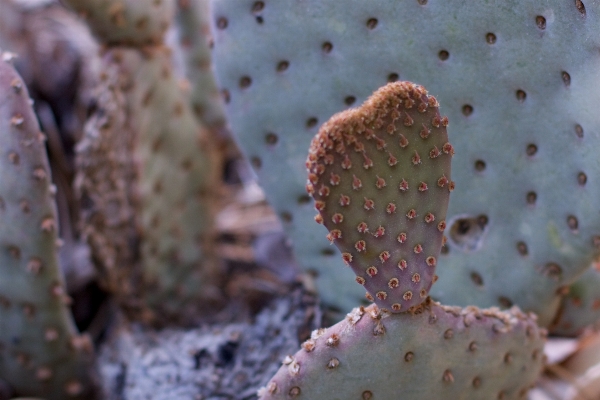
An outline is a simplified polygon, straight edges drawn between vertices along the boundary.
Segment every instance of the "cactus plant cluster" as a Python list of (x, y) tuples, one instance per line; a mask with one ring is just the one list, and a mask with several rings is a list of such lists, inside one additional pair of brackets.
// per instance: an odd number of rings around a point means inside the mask
[[(171, 66), (170, 51), (163, 43), (163, 36), (173, 16), (174, 2), (69, 1), (69, 5), (84, 16), (94, 34), (103, 42), (102, 71), (96, 93), (95, 111), (86, 127), (85, 136), (78, 149), (78, 186), (84, 205), (84, 233), (90, 242), (104, 287), (112, 292), (131, 318), (158, 325), (169, 321), (189, 325), (205, 310), (211, 310), (220, 299), (220, 290), (216, 285), (219, 267), (212, 245), (216, 190), (220, 163), (218, 154), (203, 125), (198, 124)], [(91, 342), (77, 335), (67, 307), (68, 302), (55, 253), (57, 245), (57, 222), (50, 175), (41, 133), (23, 82), (9, 65), (2, 63), (2, 134), (6, 143), (5, 167), (1, 179), (4, 216), (2, 235), (5, 251), (2, 292), (2, 354), (0, 376), (17, 395), (45, 396), (49, 399), (78, 398), (92, 399), (99, 394), (95, 386)]]
[[(259, 393), (261, 399), (316, 398), (346, 399), (350, 398), (385, 399), (401, 396), (407, 399), (455, 398), (478, 399), (523, 397), (534, 383), (541, 370), (545, 330), (538, 327), (535, 315), (522, 313), (517, 307), (505, 312), (494, 309), (447, 307), (431, 301), (427, 293), (437, 277), (434, 273), (441, 246), (450, 191), (454, 189), (454, 183), (450, 178), (450, 161), (454, 153), (446, 132), (449, 118), (440, 116), (437, 100), (422, 87), (408, 82), (394, 82), (380, 88), (362, 106), (336, 114), (322, 126), (312, 142), (307, 161), (308, 175), (307, 192), (315, 198), (316, 220), (329, 230), (327, 238), (342, 251), (342, 256), (356, 274), (356, 281), (367, 289), (367, 298), (377, 303), (367, 308), (356, 308), (341, 322), (328, 329), (316, 330), (296, 355), (286, 357), (280, 370)], [(419, 379), (430, 382), (426, 388), (414, 384)]]
[(448, 210), (446, 234), (449, 239), (439, 260), (440, 283), (433, 288), (431, 295), (446, 304), (509, 307), (514, 304), (539, 315), (541, 325), (550, 326), (558, 311), (561, 298), (597, 255), (600, 230), (597, 210), (599, 168), (594, 151), (600, 121), (593, 105), (599, 100), (595, 84), (598, 78), (599, 6), (597, 1), (514, 2), (508, 9), (503, 1), (486, 2), (418, 0), (362, 2), (280, 2), (213, 0), (214, 59), (218, 79), (226, 100), (226, 111), (231, 125), (293, 242), (301, 265), (314, 276), (324, 302), (347, 312), (363, 295), (350, 277), (339, 277), (333, 272), (343, 264), (339, 253), (323, 247), (316, 227), (310, 225), (311, 207), (304, 194), (304, 166), (300, 149), (305, 149), (318, 126), (338, 111), (363, 100), (378, 87), (400, 78), (424, 85), (437, 94), (457, 132), (452, 144), (462, 156), (455, 164), (452, 177), (460, 188)]
[[(547, 331), (562, 336), (577, 336), (600, 319), (600, 276), (594, 260), (600, 255), (598, 132), (600, 120), (594, 106), (600, 99), (595, 86), (600, 74), (600, 0), (521, 2), (451, 0), (300, 1), (210, 0), (147, 0), (61, 0), (81, 16), (100, 43), (101, 74), (97, 78), (94, 106), (78, 149), (76, 186), (82, 209), (82, 231), (89, 244), (102, 286), (115, 298), (128, 317), (147, 326), (191, 326), (213, 316), (227, 299), (223, 294), (224, 269), (216, 251), (214, 223), (222, 162), (222, 130), (231, 128), (294, 245), (298, 261), (314, 282), (324, 304), (347, 318), (328, 328), (314, 331), (257, 394), (261, 399), (524, 398), (542, 372)], [(99, 397), (91, 344), (74, 326), (56, 254), (58, 221), (44, 141), (23, 82), (4, 55), (0, 63), (0, 301), (0, 376), (18, 396), (85, 399)], [(164, 34), (176, 20), (192, 94), (178, 78)], [(211, 57), (217, 80), (212, 79)]]

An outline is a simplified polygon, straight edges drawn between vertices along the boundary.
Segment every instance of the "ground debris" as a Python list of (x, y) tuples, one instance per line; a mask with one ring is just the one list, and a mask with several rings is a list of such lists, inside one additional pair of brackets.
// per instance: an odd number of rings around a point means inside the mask
[(238, 323), (202, 327), (188, 330), (167, 329), (160, 331), (142, 330), (139, 326), (133, 325), (115, 332), (100, 350), (99, 363), (107, 400), (245, 400), (256, 399), (256, 391), (267, 383), (280, 367), (280, 362), (286, 355), (295, 353), (300, 345), (321, 322), (321, 314), (315, 297), (298, 288), (285, 297), (278, 298), (257, 315), (252, 323)]

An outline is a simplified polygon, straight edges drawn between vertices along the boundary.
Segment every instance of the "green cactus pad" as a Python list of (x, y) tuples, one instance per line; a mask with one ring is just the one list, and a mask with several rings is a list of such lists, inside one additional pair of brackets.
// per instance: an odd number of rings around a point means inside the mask
[[(227, 102), (226, 111), (233, 132), (253, 165), (269, 200), (281, 217), (303, 268), (314, 272), (323, 301), (348, 311), (364, 295), (351, 278), (336, 273), (343, 266), (338, 253), (321, 244), (321, 229), (312, 223), (312, 206), (305, 198), (304, 152), (319, 125), (338, 112), (361, 101), (388, 81), (409, 80), (426, 87), (436, 96), (452, 123), (454, 148), (460, 157), (453, 162), (453, 177), (457, 187), (448, 211), (448, 246), (438, 261), (439, 282), (432, 288), (431, 295), (446, 304), (489, 306), (518, 304), (522, 309), (539, 313), (541, 324), (548, 325), (556, 313), (563, 288), (574, 282), (599, 252), (600, 215), (597, 211), (600, 194), (600, 167), (595, 150), (599, 145), (600, 118), (595, 105), (600, 102), (600, 91), (595, 89), (600, 78), (600, 2), (596, 0), (570, 1), (494, 1), (475, 2), (464, 0), (292, 1), (264, 2), (229, 0), (212, 0), (213, 55), (218, 81)], [(256, 2), (264, 6), (255, 11)]]
[[(91, 344), (87, 338), (78, 335), (67, 305), (68, 301), (57, 259), (57, 220), (49, 167), (45, 147), (45, 137), (41, 132), (25, 85), (11, 65), (0, 58), (0, 277), (0, 377), (11, 385), (18, 396), (42, 396), (48, 400), (95, 399)], [(9, 53), (0, 53), (4, 59), (10, 59)]]
[(395, 82), (380, 88), (361, 107), (336, 114), (321, 127), (311, 144), (307, 164), (309, 172), (308, 192), (316, 199), (315, 206), (319, 213), (317, 220), (329, 230), (328, 239), (341, 250), (344, 262), (351, 266), (356, 275), (356, 281), (367, 289), (368, 298), (375, 301), (381, 308), (397, 312), (406, 311), (424, 301), (435, 278), (435, 268), (441, 248), (450, 191), (455, 187), (450, 178), (450, 162), (454, 151), (446, 132), (448, 119), (440, 116), (437, 100), (422, 87), (408, 82)]
[(164, 35), (168, 28), (174, 14), (174, 0), (63, 0), (63, 2), (79, 13), (86, 21), (95, 35), (103, 42), (115, 45), (133, 45), (137, 46), (144, 45), (162, 43)]
[(226, 122), (223, 108), (224, 106), (222, 98), (216, 84), (211, 60), (210, 45), (209, 0), (187, 0), (177, 2), (176, 25), (180, 43), (180, 47), (185, 63), (185, 71), (191, 85), (191, 103), (195, 114), (208, 128), (220, 130), (224, 129)]
[(214, 219), (219, 178), (219, 157), (205, 127), (198, 124), (179, 87), (177, 79), (171, 71), (169, 52), (159, 48), (150, 57), (127, 51), (115, 52), (116, 60), (122, 57), (121, 68), (128, 69), (128, 61), (133, 58), (133, 65), (144, 59), (135, 73), (136, 88), (132, 94), (132, 105), (141, 115), (139, 135), (135, 156), (141, 163), (138, 184), (141, 208), (140, 221), (142, 231), (141, 256), (145, 281), (149, 285), (146, 291), (147, 300), (160, 314), (193, 316), (198, 314), (196, 310), (208, 310), (219, 291), (215, 285), (219, 278), (219, 264), (214, 246)]
[(410, 400), (451, 399), (516, 399), (525, 398), (527, 391), (534, 383), (542, 369), (545, 332), (536, 325), (534, 316), (523, 314), (517, 307), (505, 312), (495, 309), (481, 310), (475, 307), (460, 308), (443, 306), (433, 302), (426, 302), (413, 313), (392, 314), (383, 312), (374, 305), (354, 309), (345, 320), (329, 328), (315, 331), (295, 355), (286, 357), (281, 368), (259, 394), (260, 400), (289, 399), (320, 399), (337, 400), (360, 399), (377, 400), (402, 399)]
[[(159, 47), (140, 50), (116, 47), (104, 54), (105, 69), (118, 68), (118, 92), (108, 96), (124, 96), (122, 109), (106, 102), (89, 126), (79, 152), (82, 192), (94, 202), (85, 214), (98, 259), (104, 261), (103, 272), (110, 275), (105, 278), (112, 288), (124, 288), (125, 299), (134, 301), (128, 305), (133, 311), (143, 303), (150, 307), (140, 316), (150, 322), (163, 323), (171, 320), (186, 324), (215, 305), (220, 294), (218, 283), (220, 267), (214, 249), (213, 219), (219, 161), (205, 129), (198, 125), (171, 69), (168, 49)], [(114, 84), (114, 78), (104, 80), (106, 85)], [(102, 178), (111, 177), (112, 187)], [(121, 233), (113, 234), (113, 229), (124, 229)], [(118, 282), (128, 275), (130, 282)], [(129, 139), (115, 136), (129, 134)]]
[(552, 335), (563, 336), (577, 336), (584, 332), (586, 328), (600, 327), (600, 271), (598, 263), (594, 263), (576, 282), (569, 287), (569, 292), (562, 300), (560, 309), (557, 318), (549, 330)]

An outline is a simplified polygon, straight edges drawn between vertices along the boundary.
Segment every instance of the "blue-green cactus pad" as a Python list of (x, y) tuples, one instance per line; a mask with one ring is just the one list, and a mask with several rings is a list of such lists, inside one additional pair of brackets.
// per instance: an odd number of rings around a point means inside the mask
[(348, 311), (364, 293), (324, 238), (326, 231), (312, 221), (315, 212), (305, 193), (306, 173), (304, 163), (308, 146), (319, 125), (340, 110), (359, 103), (389, 80), (406, 79), (424, 86), (439, 99), (441, 112), (450, 118), (449, 136), (456, 149), (453, 172), (456, 186), (449, 213), (449, 250), (438, 262), (439, 281), (432, 289), (432, 295), (446, 304), (489, 306), (517, 304), (527, 311), (536, 311), (542, 324), (548, 325), (560, 303), (556, 290), (575, 281), (598, 252), (600, 181), (600, 164), (595, 150), (600, 143), (599, 92), (596, 87), (600, 79), (600, 1), (498, 1), (475, 2), (463, 0), (345, 1), (288, 1), (212, 0), (214, 60), (231, 127), (254, 167), (272, 205), (282, 218), (304, 269), (317, 271), (319, 291), (324, 301)]

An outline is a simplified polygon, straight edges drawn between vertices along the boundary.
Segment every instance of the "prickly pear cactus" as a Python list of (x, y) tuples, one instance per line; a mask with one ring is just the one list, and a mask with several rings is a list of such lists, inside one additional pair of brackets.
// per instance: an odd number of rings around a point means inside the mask
[(587, 328), (596, 327), (600, 327), (600, 269), (598, 263), (594, 263), (576, 282), (569, 287), (569, 292), (562, 300), (559, 313), (550, 330), (551, 334), (561, 336), (575, 336), (579, 335)]
[(443, 306), (433, 302), (426, 302), (413, 313), (391, 314), (383, 312), (375, 305), (355, 309), (341, 322), (329, 328), (315, 331), (295, 355), (286, 357), (280, 370), (259, 393), (260, 400), (283, 399), (329, 399), (333, 400), (362, 399), (380, 400), (401, 398), (409, 400), (450, 399), (516, 399), (525, 398), (527, 391), (534, 383), (543, 366), (543, 351), (545, 331), (537, 326), (534, 315), (526, 315), (516, 308), (503, 312), (496, 309), (482, 310), (475, 307), (460, 308)]
[[(149, 306), (141, 315), (148, 321), (184, 320), (215, 304), (219, 292), (217, 285), (219, 266), (213, 246), (213, 218), (216, 191), (214, 182), (218, 181), (217, 157), (204, 129), (198, 125), (180, 90), (170, 68), (169, 53), (166, 48), (145, 48), (144, 53), (134, 49), (114, 48), (104, 55), (105, 69), (118, 68), (118, 91), (122, 92), (124, 107), (115, 107), (109, 102), (104, 102), (100, 117), (91, 120), (79, 152), (81, 175), (79, 181), (83, 196), (93, 201), (85, 215), (88, 234), (103, 265), (109, 287), (124, 296), (126, 308), (142, 310), (140, 302)], [(129, 133), (130, 138), (117, 137)], [(106, 184), (106, 177), (115, 185)], [(108, 78), (103, 84), (111, 84)]]
[(11, 56), (4, 52), (0, 61), (0, 146), (2, 153), (0, 162), (0, 277), (0, 377), (11, 385), (18, 396), (42, 396), (47, 399), (95, 399), (92, 360), (92, 346), (87, 338), (78, 335), (68, 308), (68, 302), (57, 260), (57, 224), (53, 189), (44, 142), (26, 87), (11, 65), (6, 62)]
[[(145, 55), (127, 50), (114, 50), (113, 59), (128, 76), (135, 76), (135, 88), (129, 93), (133, 112), (140, 116), (138, 140), (134, 155), (140, 162), (138, 185), (140, 202), (141, 254), (145, 281), (148, 286), (145, 293), (149, 305), (160, 313), (195, 315), (197, 309), (210, 308), (211, 299), (216, 300), (219, 265), (214, 246), (214, 218), (218, 188), (218, 156), (205, 128), (198, 125), (177, 84), (177, 80), (170, 68), (169, 52), (164, 49), (158, 49)], [(186, 307), (193, 309), (184, 313)]]
[(63, 2), (78, 12), (87, 22), (94, 34), (103, 38), (109, 44), (132, 45), (137, 46), (161, 43), (174, 14), (174, 0), (137, 0), (133, 1), (121, 0), (63, 0)]
[[(110, 85), (105, 92), (108, 100), (88, 126), (85, 140), (80, 147), (80, 191), (91, 203), (84, 218), (97, 258), (102, 264), (100, 271), (110, 275), (103, 277), (109, 288), (120, 293), (124, 306), (144, 321), (161, 324), (166, 322), (191, 323), (196, 316), (205, 315), (220, 301), (219, 277), (220, 267), (214, 250), (213, 218), (220, 172), (220, 157), (205, 127), (198, 124), (172, 70), (170, 50), (163, 43), (164, 28), (171, 22), (173, 1), (129, 2), (106, 1), (85, 3), (88, 23), (100, 41), (107, 45), (103, 60), (106, 73), (100, 84)], [(112, 31), (98, 28), (106, 26), (105, 11), (106, 7), (126, 14), (124, 29), (115, 40)], [(153, 31), (152, 40), (145, 39), (145, 30), (138, 31), (125, 28), (138, 25), (145, 27), (162, 27)], [(76, 9), (84, 6), (77, 0), (68, 0), (69, 5)], [(116, 68), (118, 77), (110, 77), (110, 68)], [(139, 47), (118, 46), (114, 43), (134, 44)], [(111, 97), (125, 109), (110, 104)], [(146, 22), (131, 25), (140, 18)], [(113, 235), (117, 227), (124, 229)], [(117, 135), (132, 135), (127, 139)], [(106, 178), (115, 184), (105, 183)]]
[(512, 303), (539, 314), (542, 325), (548, 325), (556, 313), (563, 288), (576, 280), (598, 253), (600, 217), (597, 211), (600, 194), (600, 167), (594, 150), (599, 144), (600, 119), (594, 105), (600, 101), (600, 92), (595, 88), (600, 78), (600, 20), (598, 0), (538, 2), (534, 1), (488, 2), (416, 0), (266, 2), (262, 1), (212, 0), (213, 57), (230, 124), (292, 240), (304, 269), (313, 271), (323, 300), (347, 311), (363, 294), (350, 277), (338, 277), (335, 271), (343, 264), (339, 254), (321, 243), (321, 229), (311, 225), (312, 206), (304, 194), (304, 152), (320, 124), (344, 108), (359, 103), (387, 81), (410, 80), (429, 88), (445, 108), (456, 135), (451, 140), (460, 158), (452, 166), (457, 187), (447, 217), (448, 244), (438, 262), (439, 283), (433, 287), (431, 295), (447, 304), (509, 307)]
[(190, 81), (191, 87), (191, 96), (190, 100), (195, 114), (208, 128), (220, 130), (225, 128), (226, 123), (223, 100), (216, 84), (211, 61), (210, 43), (209, 0), (179, 0), (177, 4), (177, 10), (175, 18), (181, 50), (185, 64), (186, 75)]
[(362, 106), (336, 114), (323, 125), (311, 143), (307, 164), (309, 172), (308, 192), (316, 199), (315, 206), (319, 213), (317, 220), (329, 229), (328, 239), (341, 250), (344, 262), (351, 266), (356, 275), (356, 281), (368, 291), (367, 296), (382, 308), (396, 312), (406, 311), (424, 301), (428, 294), (435, 277), (435, 268), (441, 248), (450, 191), (455, 187), (450, 178), (450, 161), (454, 151), (446, 132), (448, 118), (440, 116), (437, 100), (422, 87), (408, 82), (394, 82), (376, 91)]

